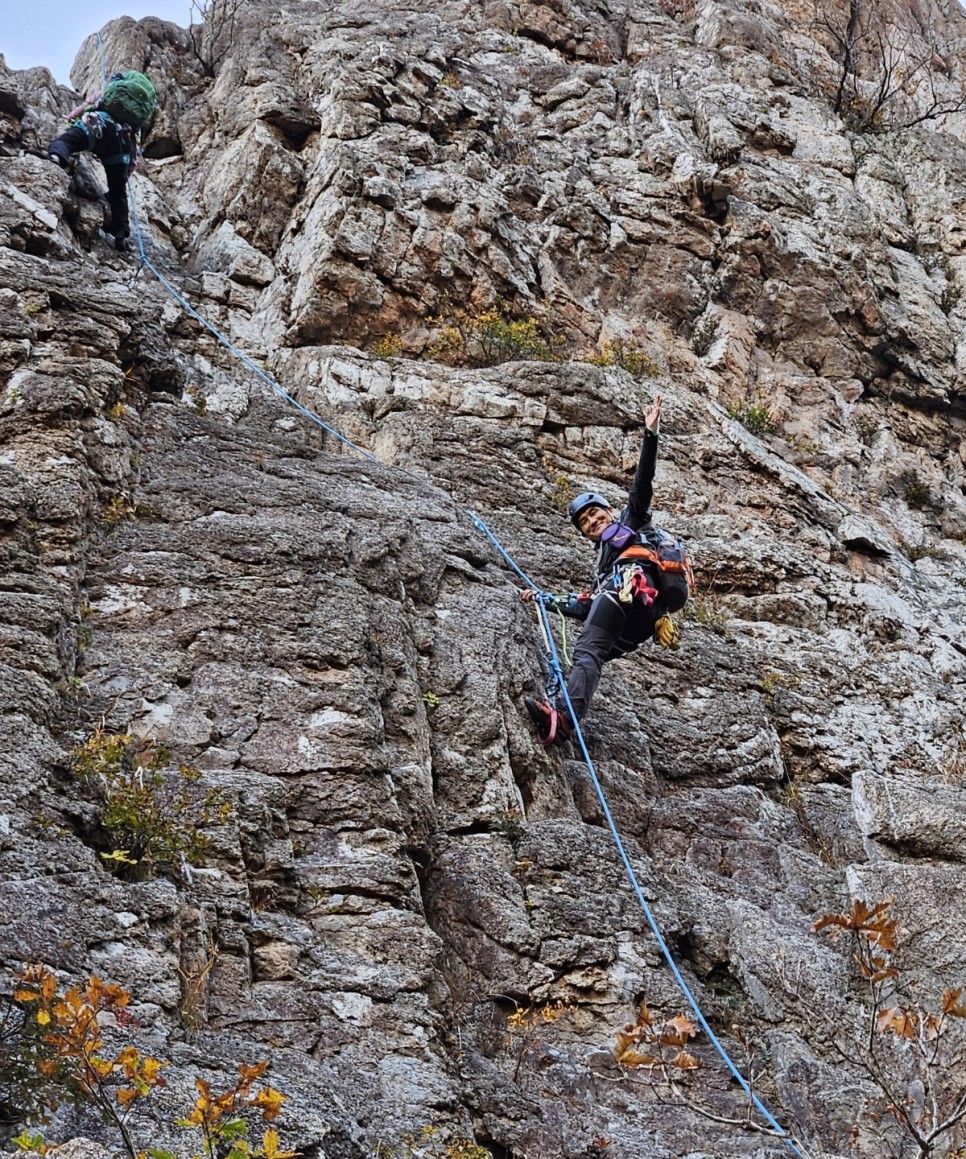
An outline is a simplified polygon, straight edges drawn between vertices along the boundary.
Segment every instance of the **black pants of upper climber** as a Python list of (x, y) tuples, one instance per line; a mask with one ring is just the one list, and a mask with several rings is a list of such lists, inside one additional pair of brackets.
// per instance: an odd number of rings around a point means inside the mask
[(567, 684), (567, 691), (577, 720), (581, 720), (587, 711), (599, 684), (603, 664), (633, 651), (653, 634), (655, 622), (662, 613), (657, 602), (647, 607), (637, 600), (629, 604), (622, 604), (614, 592), (604, 592), (595, 597), (572, 655), (572, 668)]
[[(126, 163), (104, 163), (104, 159), (116, 157), (125, 153), (131, 146), (122, 140), (114, 126), (109, 124), (104, 127), (101, 137), (94, 140), (91, 150), (103, 163), (108, 187), (108, 199), (112, 220), (112, 232), (115, 238), (127, 238), (130, 233), (130, 227), (127, 192), (128, 167)], [(49, 145), (48, 152), (59, 157), (66, 163), (73, 154), (86, 150), (92, 142), (82, 128), (72, 125)]]

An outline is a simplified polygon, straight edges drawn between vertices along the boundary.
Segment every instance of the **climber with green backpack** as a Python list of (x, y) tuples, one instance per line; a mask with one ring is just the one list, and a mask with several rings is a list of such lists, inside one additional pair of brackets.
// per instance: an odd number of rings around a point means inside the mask
[[(604, 662), (629, 654), (652, 635), (662, 647), (677, 648), (680, 636), (670, 614), (683, 608), (694, 585), (689, 555), (679, 539), (654, 526), (651, 513), (652, 486), (657, 460), (658, 434), (663, 398), (659, 393), (644, 414), (645, 433), (637, 470), (625, 507), (619, 514), (602, 495), (589, 491), (577, 496), (569, 505), (568, 516), (582, 536), (598, 547), (592, 591), (561, 599), (527, 589), (520, 593), (523, 600), (538, 599), (567, 617), (584, 620), (584, 628), (574, 650), (567, 692), (576, 720), (582, 719), (597, 688)], [(545, 746), (569, 738), (574, 728), (568, 712), (558, 710), (553, 699), (525, 698), (525, 705)]]
[(157, 109), (157, 93), (154, 85), (143, 73), (130, 70), (113, 74), (102, 92), (90, 98), (71, 113), (69, 127), (47, 147), (49, 158), (66, 170), (73, 154), (89, 150), (102, 161), (105, 172), (115, 248), (123, 253), (130, 250), (130, 228), (127, 195), (127, 181), (136, 164), (138, 147), (149, 129)]

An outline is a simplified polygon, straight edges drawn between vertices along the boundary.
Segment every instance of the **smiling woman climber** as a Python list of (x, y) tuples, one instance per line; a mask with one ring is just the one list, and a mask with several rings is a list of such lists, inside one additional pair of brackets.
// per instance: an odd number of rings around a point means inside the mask
[[(662, 647), (678, 647), (679, 636), (669, 613), (680, 610), (687, 601), (692, 581), (690, 564), (682, 542), (653, 526), (651, 508), (663, 395), (658, 394), (644, 413), (645, 432), (637, 470), (624, 509), (618, 514), (606, 498), (592, 491), (579, 495), (569, 504), (568, 517), (584, 538), (598, 545), (592, 590), (562, 599), (543, 596), (544, 602), (567, 616), (586, 622), (574, 651), (567, 691), (576, 720), (582, 720), (596, 691), (604, 663), (629, 653), (653, 635)], [(561, 717), (551, 701), (529, 697), (524, 701), (545, 746), (570, 736), (574, 728), (566, 713)], [(520, 593), (523, 600), (531, 600), (540, 593), (528, 588)]]

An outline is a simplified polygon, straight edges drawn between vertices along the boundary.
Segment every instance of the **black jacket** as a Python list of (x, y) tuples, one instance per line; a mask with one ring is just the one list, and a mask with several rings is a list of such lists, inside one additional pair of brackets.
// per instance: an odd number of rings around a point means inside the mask
[[(646, 537), (653, 528), (651, 506), (653, 499), (653, 480), (656, 469), (659, 437), (646, 429), (633, 484), (628, 493), (628, 502), (621, 512), (618, 521)], [(593, 586), (595, 590), (610, 578), (618, 558), (626, 548), (607, 543), (600, 543), (594, 569), (594, 581)], [(565, 600), (558, 600), (554, 603), (560, 612), (573, 618), (584, 619), (588, 613), (591, 601), (589, 597), (572, 595)], [(645, 562), (644, 566), (651, 570), (650, 565)]]
[(113, 236), (118, 237), (128, 237), (130, 230), (127, 190), (129, 164), (134, 146), (129, 132), (106, 117), (100, 137), (95, 137), (78, 123), (71, 124), (48, 148), (48, 152), (60, 158), (65, 164), (74, 153), (90, 150), (102, 161), (108, 186), (108, 200), (111, 211)]
[[(653, 480), (657, 464), (658, 436), (646, 430), (634, 480), (628, 494), (628, 502), (621, 512), (617, 522), (644, 534), (652, 528)], [(595, 566), (595, 578), (597, 582), (608, 577), (624, 548), (601, 542)]]

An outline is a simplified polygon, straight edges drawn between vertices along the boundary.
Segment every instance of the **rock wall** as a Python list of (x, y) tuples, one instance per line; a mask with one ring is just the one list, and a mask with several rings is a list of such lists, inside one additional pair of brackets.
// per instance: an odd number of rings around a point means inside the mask
[[(884, 1155), (867, 1118), (879, 1093), (859, 1059), (836, 1051), (834, 1023), (855, 1020), (859, 992), (846, 947), (808, 933), (817, 916), (892, 897), (904, 934), (902, 969), (928, 995), (965, 983), (961, 932), (966, 574), (962, 377), (964, 148), (960, 113), (901, 132), (856, 132), (833, 108), (839, 68), (827, 28), (807, 5), (732, 0), (390, 5), (285, 1), (242, 8), (233, 44), (214, 44), (158, 20), (116, 20), (102, 31), (107, 62), (145, 68), (159, 83), (164, 107), (133, 190), (150, 261), (228, 338), (377, 461), (361, 460), (266, 390), (144, 270), (106, 247), (96, 167), (82, 160), (72, 180), (39, 155), (77, 98), (40, 70), (0, 73), (0, 521), (2, 525), (0, 955), (7, 978), (26, 961), (45, 961), (66, 982), (98, 973), (130, 989), (133, 1040), (173, 1065), (133, 1125), (141, 1144), (187, 1146), (174, 1123), (191, 1103), (196, 1075), (225, 1087), (239, 1062), (271, 1058), (271, 1082), (286, 1094), (281, 1138), (306, 1157), (437, 1154), (471, 1140), (499, 1159), (776, 1157), (792, 1150), (746, 1123), (745, 1102), (702, 1034), (678, 1092), (615, 1061), (616, 1033), (645, 1003), (663, 1019), (685, 1008), (627, 882), (583, 761), (535, 745), (520, 700), (542, 682), (537, 630), (509, 575), (465, 513), (478, 510), (541, 585), (582, 588), (591, 560), (560, 514), (568, 495), (586, 485), (619, 495), (637, 459), (643, 407), (657, 389), (667, 395), (656, 496), (658, 521), (688, 538), (699, 582), (676, 654), (650, 646), (609, 668), (585, 729), (602, 786), (667, 941), (717, 1033), (743, 1065), (748, 1053), (763, 1101), (812, 1156)], [(112, 873), (95, 788), (72, 772), (69, 753), (98, 726), (163, 743), (231, 806), (200, 867)], [(442, 320), (498, 298), (564, 338), (560, 360), (455, 369), (432, 358)], [(884, 12), (910, 61), (964, 34), (958, 6), (891, 4)], [(963, 93), (954, 59), (937, 55), (922, 75), (950, 105)], [(88, 1113), (60, 1109), (49, 1135), (111, 1137)], [(80, 92), (97, 84), (100, 49), (88, 38), (72, 73)], [(638, 378), (614, 363), (613, 350), (645, 350), (657, 375)], [(945, 1133), (928, 1154), (953, 1154), (962, 1130)]]

